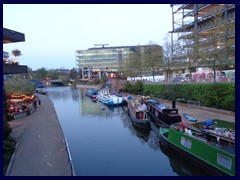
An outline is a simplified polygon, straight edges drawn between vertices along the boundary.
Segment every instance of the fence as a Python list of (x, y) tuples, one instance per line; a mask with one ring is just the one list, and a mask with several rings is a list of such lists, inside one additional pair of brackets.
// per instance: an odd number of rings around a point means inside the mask
[(202, 104), (198, 101), (188, 100), (187, 102), (188, 108), (192, 108), (199, 109), (201, 105)]

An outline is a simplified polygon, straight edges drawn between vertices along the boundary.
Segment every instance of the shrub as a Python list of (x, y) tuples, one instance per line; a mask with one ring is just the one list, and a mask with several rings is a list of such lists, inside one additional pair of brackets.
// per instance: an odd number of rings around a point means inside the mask
[(36, 85), (30, 82), (26, 81), (21, 81), (11, 80), (7, 80), (5, 84), (6, 96), (13, 94), (17, 95), (26, 94), (24, 95), (29, 95), (33, 94), (36, 88)]
[(11, 132), (12, 132), (12, 130), (8, 123), (6, 119), (3, 121), (3, 138), (4, 140), (8, 138), (9, 137)]
[(3, 141), (3, 169), (4, 175), (6, 171), (9, 163), (11, 159), (13, 152), (14, 154), (15, 149), (16, 141), (9, 137), (9, 138)]
[(123, 90), (124, 92), (133, 93), (133, 86), (129, 81), (125, 81), (127, 82), (123, 85)]
[(228, 83), (215, 83), (207, 84), (209, 83), (189, 84), (145, 84), (143, 87), (143, 94), (147, 96), (148, 95), (155, 97), (157, 97), (170, 100), (175, 99), (183, 99), (200, 101), (202, 106), (211, 107), (233, 111), (235, 111), (235, 83), (230, 82)]
[(136, 94), (144, 94), (142, 93), (143, 91), (143, 85), (142, 81), (137, 80), (135, 84), (133, 86), (133, 92)]
[(92, 83), (95, 85), (101, 84), (100, 83), (100, 79), (94, 79)]

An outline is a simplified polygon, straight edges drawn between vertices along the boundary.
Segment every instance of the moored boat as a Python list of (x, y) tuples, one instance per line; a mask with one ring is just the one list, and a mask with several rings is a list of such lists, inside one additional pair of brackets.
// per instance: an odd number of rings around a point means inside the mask
[(166, 128), (160, 127), (159, 133), (160, 135), (160, 143), (165, 145), (179, 153), (187, 158), (192, 161), (199, 166), (205, 168), (205, 170), (212, 174), (219, 175), (226, 175), (235, 176), (235, 145), (230, 142), (222, 141), (215, 141), (219, 138), (214, 139), (211, 136), (211, 141), (209, 141), (209, 134), (206, 134), (200, 130), (194, 129), (196, 128), (191, 129), (191, 126), (186, 125), (187, 124), (179, 123), (172, 124), (170, 128)]
[(93, 100), (96, 100), (96, 97), (98, 93), (99, 89), (97, 88), (89, 88), (91, 89), (87, 89), (85, 92), (85, 95), (89, 97)]
[(150, 118), (147, 113), (147, 109), (142, 108), (142, 104), (139, 101), (139, 100), (133, 98), (129, 100), (128, 101), (127, 105), (128, 111), (128, 113), (130, 117), (131, 118), (133, 123), (137, 126), (142, 127), (146, 127), (150, 126)]
[(150, 116), (152, 121), (153, 121), (159, 125), (163, 125), (167, 127), (174, 123), (181, 122), (182, 120), (181, 116), (178, 113), (178, 109), (174, 108), (170, 108), (166, 106), (166, 105), (155, 99), (147, 99), (146, 98), (145, 103), (147, 106), (148, 113)]
[(98, 101), (99, 101), (105, 104), (110, 105), (119, 105), (123, 104), (124, 101), (122, 96), (114, 94), (111, 94), (109, 91), (109, 89), (101, 89), (103, 90), (99, 90), (97, 97)]

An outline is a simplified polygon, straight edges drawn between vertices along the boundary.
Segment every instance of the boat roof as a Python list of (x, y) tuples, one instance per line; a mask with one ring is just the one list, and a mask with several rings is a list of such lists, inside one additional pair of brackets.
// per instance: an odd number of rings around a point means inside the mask
[(159, 110), (166, 109), (170, 109), (169, 106), (166, 105), (160, 102), (159, 100), (155, 99), (148, 99), (145, 101), (150, 103), (157, 108), (161, 109)]

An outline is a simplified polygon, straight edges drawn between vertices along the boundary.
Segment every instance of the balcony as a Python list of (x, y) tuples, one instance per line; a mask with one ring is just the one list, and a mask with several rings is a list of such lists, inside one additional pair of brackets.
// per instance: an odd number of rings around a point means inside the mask
[[(3, 74), (21, 74), (28, 73), (28, 67), (23, 65), (18, 65), (18, 63), (16, 62), (10, 62), (3, 59)], [(24, 42), (25, 40), (25, 35), (22, 33), (15, 31), (9, 29), (3, 28), (3, 44), (10, 43), (20, 42)]]
[(3, 64), (3, 74), (23, 74), (28, 73), (28, 67), (23, 65), (7, 64)]

